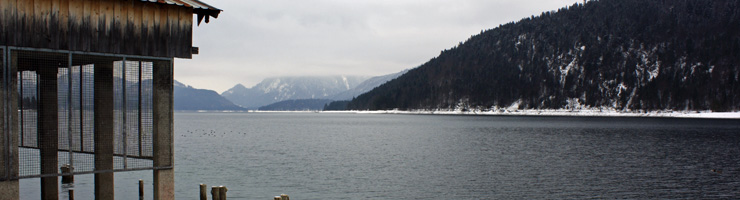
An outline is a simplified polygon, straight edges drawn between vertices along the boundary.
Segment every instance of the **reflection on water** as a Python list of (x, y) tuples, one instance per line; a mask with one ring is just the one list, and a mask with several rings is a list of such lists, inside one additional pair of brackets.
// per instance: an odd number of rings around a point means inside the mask
[[(453, 116), (305, 113), (176, 113), (175, 118), (175, 143), (176, 198), (191, 199), (198, 197), (198, 184), (227, 186), (229, 199), (269, 199), (284, 192), (296, 199), (388, 199), (411, 198), (454, 199), (524, 199), (645, 198), (738, 198), (740, 185), (740, 120), (617, 118)], [(151, 171), (116, 173), (116, 199), (137, 199), (138, 179), (144, 178), (146, 183), (151, 183)], [(92, 174), (75, 177), (75, 195), (79, 200), (92, 194)], [(22, 190), (38, 189), (38, 180), (22, 180)], [(147, 185), (147, 198), (151, 198), (151, 184)]]

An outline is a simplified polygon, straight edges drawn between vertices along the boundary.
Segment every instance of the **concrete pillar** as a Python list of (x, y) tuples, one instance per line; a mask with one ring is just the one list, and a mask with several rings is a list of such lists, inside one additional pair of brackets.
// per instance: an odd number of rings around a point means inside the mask
[(0, 181), (0, 200), (19, 200), (19, 181), (17, 180), (9, 180), (5, 181)]
[(173, 108), (173, 63), (170, 59), (169, 61), (155, 61), (153, 69), (153, 163), (155, 168), (153, 176), (154, 180), (154, 200), (174, 200), (174, 149)]
[[(2, 65), (8, 71), (3, 71), (3, 80), (8, 81), (0, 84), (3, 88), (0, 91), (0, 97), (4, 97), (3, 101), (5, 101), (3, 105), (8, 107), (0, 109), (0, 131), (2, 131), (0, 139), (0, 145), (7, 145), (0, 148), (0, 177), (0, 200), (16, 200), (20, 199), (19, 194), (19, 181), (13, 178), (19, 175), (18, 139), (19, 135), (18, 126), (12, 126), (14, 120), (18, 120), (18, 101), (16, 67), (10, 63), (17, 63), (17, 56), (13, 56), (8, 59), (9, 63), (2, 63)], [(3, 56), (8, 55), (4, 52)], [(6, 77), (10, 80), (5, 80)]]
[[(40, 155), (41, 163), (40, 161), (41, 174), (58, 174), (58, 157), (57, 153), (58, 149), (58, 110), (57, 87), (57, 73), (58, 69), (54, 66), (39, 66), (37, 72), (40, 78), (38, 112), (38, 126)], [(41, 177), (41, 199), (48, 200), (58, 200), (59, 192), (58, 176)]]
[[(113, 156), (114, 150), (114, 103), (113, 70), (113, 61), (101, 62), (95, 63), (94, 68), (94, 118), (95, 170), (113, 170), (114, 164)], [(112, 171), (111, 172), (97, 173), (94, 174), (95, 187), (94, 191), (96, 200), (114, 200), (114, 175)]]

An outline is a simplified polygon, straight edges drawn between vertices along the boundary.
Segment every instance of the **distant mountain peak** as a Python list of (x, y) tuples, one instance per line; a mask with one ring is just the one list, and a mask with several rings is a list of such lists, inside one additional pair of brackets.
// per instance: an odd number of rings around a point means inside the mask
[(273, 77), (267, 78), (262, 81), (251, 88), (247, 88), (242, 85), (237, 85), (222, 93), (223, 96), (239, 105), (249, 108), (255, 109), (262, 106), (286, 100), (299, 99), (325, 99), (333, 95), (347, 90), (356, 86), (370, 77), (362, 76), (352, 76), (339, 75), (335, 76), (295, 76)]
[(197, 89), (175, 80), (174, 83), (174, 110), (232, 110), (230, 111), (239, 110), (245, 110), (245, 109), (234, 104), (217, 93), (215, 91), (203, 89)]

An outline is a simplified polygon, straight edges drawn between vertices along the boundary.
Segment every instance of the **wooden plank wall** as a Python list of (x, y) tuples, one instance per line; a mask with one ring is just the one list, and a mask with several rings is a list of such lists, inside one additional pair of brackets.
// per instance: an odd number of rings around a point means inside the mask
[(0, 45), (78, 51), (161, 57), (191, 58), (193, 9), (182, 6), (143, 2), (136, 0), (0, 0)]

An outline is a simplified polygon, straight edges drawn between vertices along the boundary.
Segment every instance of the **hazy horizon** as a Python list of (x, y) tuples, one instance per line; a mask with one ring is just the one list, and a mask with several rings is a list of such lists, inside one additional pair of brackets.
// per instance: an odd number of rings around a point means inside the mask
[(524, 1), (504, 0), (487, 1), (479, 0), (456, 1), (448, 0), (422, 1), (399, 0), (389, 1), (307, 1), (263, 0), (258, 1), (208, 0), (209, 4), (224, 10), (218, 18), (194, 28), (193, 46), (200, 47), (200, 54), (190, 59), (175, 59), (175, 79), (185, 84), (198, 88), (214, 90), (221, 93), (237, 84), (252, 86), (268, 77), (291, 76), (343, 75), (352, 76), (376, 76), (394, 73), (416, 67), (437, 56), (442, 50), (451, 48), (484, 30), (493, 29), (503, 24), (572, 5), (580, 0), (528, 0)]

